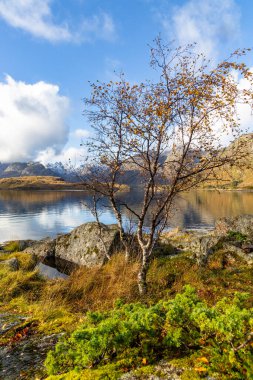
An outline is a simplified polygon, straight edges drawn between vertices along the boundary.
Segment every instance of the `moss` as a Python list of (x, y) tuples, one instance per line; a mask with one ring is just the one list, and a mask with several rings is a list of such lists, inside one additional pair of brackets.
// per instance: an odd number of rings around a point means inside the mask
[(146, 378), (150, 375), (157, 376), (162, 379), (164, 378), (165, 380), (166, 376), (166, 373), (161, 369), (156, 369), (158, 368), (154, 365), (148, 365), (139, 368), (133, 371), (132, 370), (133, 375), (141, 379), (145, 379)]
[(199, 375), (198, 374), (194, 369), (186, 369), (181, 376), (181, 380), (199, 380), (204, 377), (206, 378), (206, 377), (204, 374), (202, 377)]
[(227, 235), (230, 238), (234, 239), (239, 242), (244, 242), (247, 238), (247, 236), (237, 231), (229, 231)]
[(4, 251), (11, 252), (16, 252), (20, 250), (20, 243), (17, 241), (11, 241), (9, 242), (3, 246)]
[(125, 371), (120, 370), (117, 364), (109, 364), (107, 365), (102, 367), (98, 369), (88, 369), (80, 372), (74, 371), (60, 375), (53, 376), (49, 376), (46, 380), (100, 380), (117, 380), (121, 377), (124, 372)]

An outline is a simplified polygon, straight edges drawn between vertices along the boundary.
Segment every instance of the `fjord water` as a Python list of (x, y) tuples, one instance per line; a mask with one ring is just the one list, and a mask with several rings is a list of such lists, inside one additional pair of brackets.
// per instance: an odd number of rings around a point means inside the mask
[[(83, 223), (95, 220), (86, 205), (91, 201), (89, 196), (83, 192), (79, 191), (0, 191), (0, 242), (18, 239), (40, 239), (49, 236), (55, 237), (58, 234), (68, 232), (77, 226)], [(253, 192), (231, 191), (226, 191), (220, 192), (208, 190), (201, 190), (187, 193), (180, 196), (176, 203), (174, 212), (171, 218), (170, 227), (178, 226), (189, 229), (212, 228), (216, 219), (225, 216), (229, 217), (241, 214), (253, 214)], [(111, 210), (107, 206), (101, 213), (101, 222), (108, 224), (115, 223), (115, 219)], [(138, 206), (140, 200), (137, 193), (130, 202)]]

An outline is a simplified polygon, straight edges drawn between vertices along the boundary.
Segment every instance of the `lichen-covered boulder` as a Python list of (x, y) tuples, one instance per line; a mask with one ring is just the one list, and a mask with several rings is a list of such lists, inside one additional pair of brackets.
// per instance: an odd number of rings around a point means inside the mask
[(73, 263), (87, 267), (100, 266), (120, 247), (120, 240), (119, 231), (117, 225), (107, 225), (101, 224), (99, 229), (98, 223), (92, 222), (82, 225), (74, 229), (71, 233), (60, 236), (56, 238), (55, 247), (55, 257), (66, 260)]
[(223, 236), (227, 235), (229, 231), (234, 231), (239, 232), (244, 235), (245, 235), (251, 239), (253, 239), (253, 215), (241, 215), (234, 218), (221, 218), (216, 221), (215, 226), (215, 234), (219, 236)]
[(50, 238), (46, 239), (35, 242), (30, 246), (24, 250), (24, 252), (33, 255), (42, 259), (48, 259), (55, 256), (55, 239), (48, 239)]
[(245, 260), (249, 265), (252, 265), (253, 263), (253, 247), (248, 245), (243, 246), (245, 245), (240, 246), (230, 242), (226, 242), (223, 244), (223, 248), (229, 252), (232, 253), (234, 253)]
[(218, 246), (221, 242), (221, 238), (217, 236), (213, 236), (212, 234), (208, 235), (199, 237), (196, 237), (196, 239), (192, 241), (190, 245), (190, 249), (194, 254), (196, 258), (197, 262), (200, 266), (206, 264), (210, 255), (215, 252)]

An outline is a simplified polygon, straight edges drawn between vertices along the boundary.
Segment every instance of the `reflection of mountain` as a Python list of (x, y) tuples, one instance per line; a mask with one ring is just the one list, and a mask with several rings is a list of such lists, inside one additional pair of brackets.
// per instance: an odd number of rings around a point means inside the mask
[(0, 201), (11, 202), (13, 201), (21, 203), (29, 203), (33, 204), (40, 203), (49, 203), (54, 202), (65, 197), (66, 196), (66, 192), (62, 191), (45, 191), (47, 192), (39, 191), (24, 191), (20, 190), (16, 191), (14, 190), (10, 191), (6, 190), (1, 190), (0, 193)]
[(176, 202), (177, 210), (173, 219), (173, 225), (177, 225), (186, 227), (189, 225), (213, 225), (216, 219), (223, 217), (231, 217), (243, 214), (253, 214), (253, 192), (224, 191), (220, 192), (213, 190), (200, 190), (183, 194)]
[(27, 213), (37, 213), (46, 208), (47, 209), (59, 207), (60, 208), (66, 204), (70, 204), (68, 205), (79, 203), (84, 199), (84, 192), (58, 191), (12, 191), (2, 190), (0, 193), (0, 213), (5, 213), (5, 212), (18, 214)]
[[(0, 241), (11, 239), (23, 239), (27, 238), (38, 239), (47, 236), (54, 236), (58, 233), (64, 233), (83, 223), (94, 220), (89, 210), (85, 205), (92, 206), (92, 198), (83, 192), (57, 191), (0, 191)], [(220, 192), (214, 191), (200, 190), (183, 194), (175, 203), (175, 207), (170, 219), (170, 226), (181, 226), (185, 228), (193, 228), (208, 227), (212, 226), (217, 218), (224, 216), (233, 216), (241, 214), (253, 214), (253, 192)], [(140, 212), (142, 192), (138, 191), (124, 193), (129, 204), (131, 203), (132, 207)], [(99, 212), (103, 223), (115, 223), (115, 219), (111, 210), (107, 202), (104, 202), (104, 207), (100, 203)], [(125, 220), (129, 218), (129, 213), (124, 211)]]
[[(181, 194), (181, 196), (176, 199), (171, 215), (169, 224), (172, 226), (180, 226), (185, 228), (196, 227), (208, 227), (213, 226), (216, 219), (226, 216), (231, 217), (241, 214), (253, 214), (253, 192), (223, 191), (219, 192), (215, 190), (199, 190)], [(143, 195), (141, 191), (124, 193), (124, 197), (127, 197), (126, 201), (134, 207), (134, 209), (140, 211), (140, 206)], [(129, 216), (129, 212), (125, 211), (124, 212), (127, 218)]]
[(215, 219), (219, 217), (228, 216), (235, 216), (239, 214), (253, 214), (253, 192), (246, 192), (226, 191), (222, 192), (214, 191), (199, 191), (193, 196), (194, 193), (188, 193), (187, 195), (189, 200), (194, 204), (198, 203), (200, 208), (207, 213), (212, 215)]

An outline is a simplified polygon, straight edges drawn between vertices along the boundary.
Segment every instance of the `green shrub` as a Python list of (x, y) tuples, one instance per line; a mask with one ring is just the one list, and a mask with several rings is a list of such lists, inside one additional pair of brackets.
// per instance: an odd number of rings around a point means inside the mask
[(247, 236), (237, 231), (229, 231), (228, 233), (228, 237), (234, 239), (239, 242), (244, 242), (247, 238)]
[(65, 373), (72, 370), (81, 371), (87, 368), (99, 368), (110, 363), (117, 363), (119, 368), (135, 368), (143, 364), (152, 363), (164, 358), (169, 360), (178, 357), (192, 354), (196, 360), (196, 373), (203, 371), (206, 375), (218, 373), (220, 379), (253, 379), (253, 348), (248, 337), (253, 325), (252, 311), (244, 307), (246, 295), (235, 295), (233, 302), (225, 298), (213, 307), (209, 307), (199, 299), (194, 289), (187, 285), (183, 293), (176, 295), (175, 300), (161, 301), (151, 307), (140, 303), (123, 305), (119, 303), (114, 310), (102, 313), (98, 312), (88, 313), (84, 324), (80, 327), (68, 338), (63, 340), (57, 344), (55, 350), (49, 353), (46, 362), (47, 371), (51, 375)]

